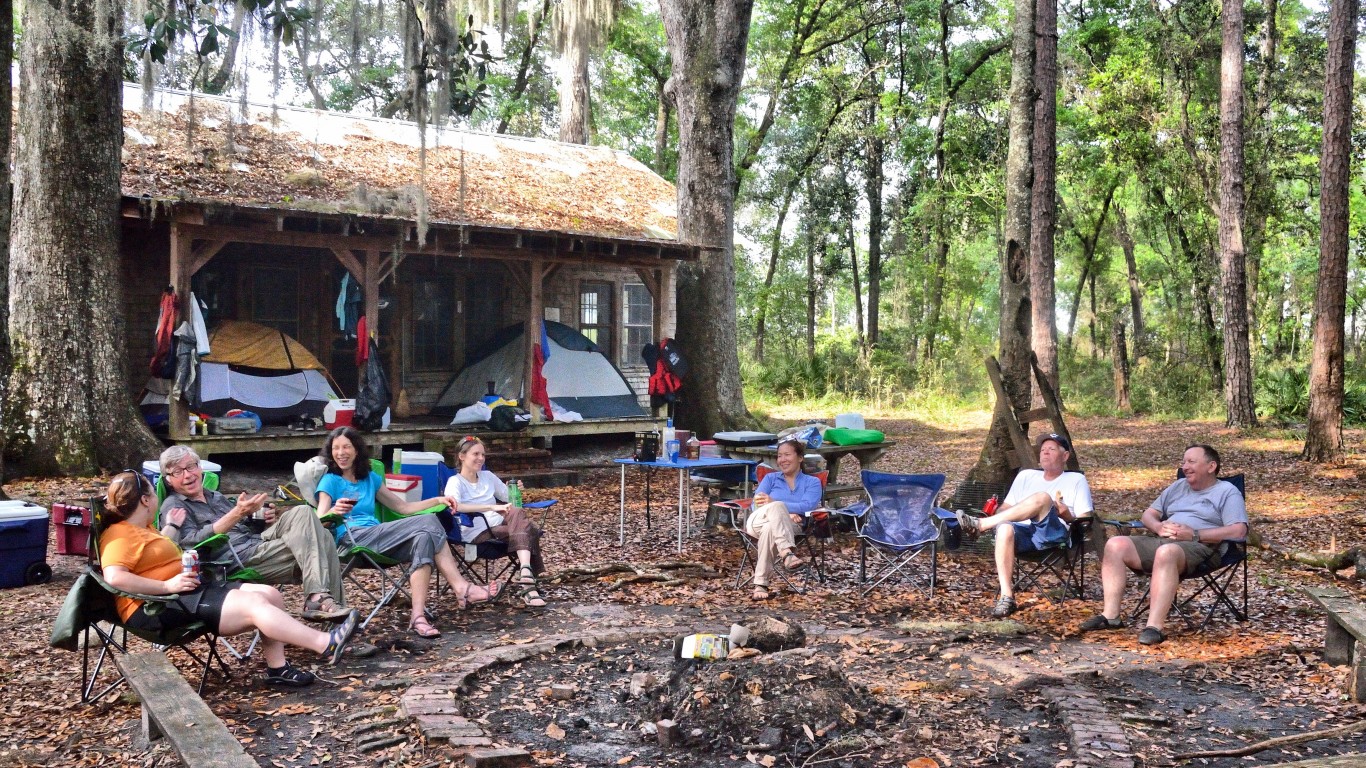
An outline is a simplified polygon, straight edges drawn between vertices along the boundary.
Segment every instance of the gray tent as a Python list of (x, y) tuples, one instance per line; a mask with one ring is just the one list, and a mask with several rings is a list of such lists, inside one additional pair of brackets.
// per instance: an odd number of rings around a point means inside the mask
[[(559, 407), (580, 413), (584, 418), (609, 418), (647, 415), (641, 407), (634, 391), (618, 369), (591, 341), (576, 330), (560, 323), (547, 321), (545, 325), (551, 351), (544, 370), (549, 396)], [(486, 393), (487, 382), (493, 382), (495, 393), (523, 401), (522, 383), (525, 364), (525, 346), (522, 323), (500, 330), (447, 385), (431, 412), (437, 415), (452, 415), (460, 408), (479, 401)]]

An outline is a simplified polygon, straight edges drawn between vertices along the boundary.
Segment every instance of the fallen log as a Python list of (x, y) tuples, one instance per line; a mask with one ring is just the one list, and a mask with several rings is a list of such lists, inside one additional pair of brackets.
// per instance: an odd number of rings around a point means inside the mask
[(1232, 757), (1243, 757), (1267, 750), (1305, 743), (1313, 741), (1340, 737), (1366, 731), (1366, 719), (1357, 722), (1328, 729), (1274, 738), (1244, 746), (1225, 750), (1214, 750), (1177, 754), (1172, 757), (1176, 760), (1189, 760), (1203, 758)]
[(1366, 579), (1366, 546), (1359, 545), (1335, 552), (1325, 552), (1281, 549), (1263, 540), (1260, 544), (1261, 548), (1291, 562), (1310, 567), (1335, 572), (1351, 567), (1355, 569), (1354, 576), (1359, 579)]

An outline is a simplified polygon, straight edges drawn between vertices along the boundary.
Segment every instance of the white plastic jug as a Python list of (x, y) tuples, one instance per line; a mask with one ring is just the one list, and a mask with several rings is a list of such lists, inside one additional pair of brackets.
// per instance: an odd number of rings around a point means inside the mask
[(858, 413), (847, 413), (843, 414), (838, 414), (835, 418), (835, 424), (836, 428), (845, 429), (856, 429), (861, 430), (865, 428), (865, 424), (863, 416)]

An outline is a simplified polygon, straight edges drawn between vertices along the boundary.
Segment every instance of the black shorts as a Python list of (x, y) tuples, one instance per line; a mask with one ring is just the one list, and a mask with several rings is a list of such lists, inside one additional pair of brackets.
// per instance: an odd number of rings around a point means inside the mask
[(177, 595), (175, 599), (163, 605), (162, 610), (153, 615), (145, 613), (145, 604), (138, 607), (126, 623), (130, 628), (156, 632), (180, 628), (199, 621), (203, 622), (215, 632), (219, 631), (222, 609), (228, 593), (240, 587), (243, 583), (233, 581), (202, 586), (194, 591)]

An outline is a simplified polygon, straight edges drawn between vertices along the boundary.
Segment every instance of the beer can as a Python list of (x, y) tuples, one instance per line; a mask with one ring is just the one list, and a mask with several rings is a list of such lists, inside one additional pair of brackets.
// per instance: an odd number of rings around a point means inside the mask
[(191, 549), (183, 552), (181, 557), (182, 573), (195, 575), (197, 578), (200, 572), (199, 557), (197, 550)]

